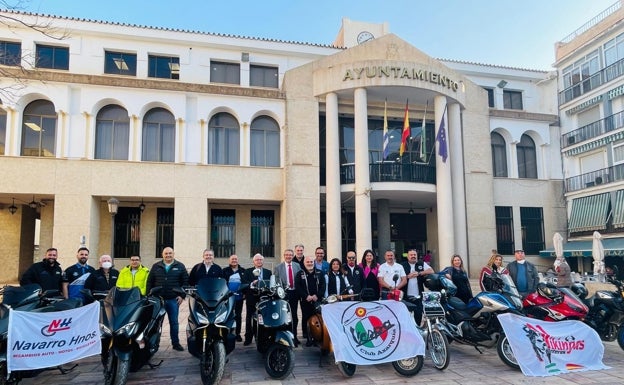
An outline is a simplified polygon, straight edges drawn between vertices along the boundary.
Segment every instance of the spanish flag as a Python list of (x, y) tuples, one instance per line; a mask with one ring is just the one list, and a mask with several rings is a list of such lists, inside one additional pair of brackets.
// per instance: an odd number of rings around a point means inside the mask
[(403, 131), (402, 132), (401, 143), (399, 153), (401, 157), (406, 150), (407, 152), (407, 142), (410, 137), (409, 115), (408, 106), (408, 102), (406, 102), (404, 121)]

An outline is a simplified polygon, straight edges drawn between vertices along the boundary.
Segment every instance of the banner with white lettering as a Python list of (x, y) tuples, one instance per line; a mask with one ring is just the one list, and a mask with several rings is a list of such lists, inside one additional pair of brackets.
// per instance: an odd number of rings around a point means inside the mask
[(369, 365), (390, 362), (425, 354), (425, 343), (415, 324), (413, 317), (402, 302), (390, 300), (370, 302), (339, 302), (322, 306), (322, 316), (331, 338), (336, 361), (345, 362), (360, 365)]
[(528, 376), (549, 376), (578, 371), (610, 369), (602, 363), (604, 352), (604, 347), (598, 335), (592, 328), (580, 321), (570, 321), (548, 322), (511, 314), (503, 314), (498, 317), (508, 339), (514, 354), (523, 373)]
[(7, 361), (9, 371), (35, 369), (57, 366), (86, 357), (101, 354), (101, 345), (99, 323), (100, 304), (97, 302), (75, 309), (63, 311), (42, 313), (10, 310), (9, 323)]

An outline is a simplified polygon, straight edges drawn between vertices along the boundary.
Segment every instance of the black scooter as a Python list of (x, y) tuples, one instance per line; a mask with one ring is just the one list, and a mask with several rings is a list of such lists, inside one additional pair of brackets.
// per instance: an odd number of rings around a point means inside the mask
[[(135, 287), (128, 289), (113, 287), (100, 302), (102, 307), (100, 325), (102, 344), (102, 350), (101, 357), (104, 370), (105, 385), (125, 385), (127, 381), (129, 372), (133, 372), (148, 364), (151, 368), (158, 367), (162, 362), (155, 364), (148, 362), (159, 348), (163, 320), (166, 312), (162, 298), (158, 297), (159, 288), (153, 288), (147, 297), (142, 297), (139, 288)], [(90, 300), (102, 296), (101, 292), (94, 295), (87, 289), (81, 292)]]
[[(252, 324), (258, 351), (265, 356), (265, 370), (272, 378), (283, 379), (290, 375), (294, 367), (295, 362), (294, 345), (294, 337), (292, 333), (292, 316), (289, 304), (285, 299), (286, 294), (284, 288), (275, 282), (275, 278), (271, 275), (270, 280), (260, 280), (256, 287), (250, 286), (251, 293), (259, 297), (252, 320)], [(255, 270), (253, 274), (259, 275), (259, 270)]]
[(6, 286), (0, 289), (3, 298), (0, 308), (0, 384), (6, 384), (17, 385), (23, 378), (31, 378), (36, 376), (44, 371), (53, 370), (58, 370), (63, 374), (67, 374), (79, 365), (77, 364), (65, 369), (61, 366), (43, 369), (12, 371), (8, 377), (7, 356), (7, 343), (9, 323), (9, 309), (22, 311), (39, 312), (53, 312), (73, 309), (82, 306), (82, 301), (78, 299), (63, 299), (58, 290), (47, 291), (43, 292), (41, 288), (38, 284), (30, 284), (20, 287), (10, 286)]
[(226, 361), (226, 355), (231, 353), (235, 347), (236, 330), (235, 311), (235, 300), (234, 293), (229, 290), (226, 280), (222, 278), (204, 278), (198, 282), (195, 287), (185, 288), (185, 292), (189, 295), (189, 306), (190, 312), (186, 331), (188, 351), (194, 356), (200, 359), (200, 373), (203, 385), (210, 385), (219, 383), (223, 375)]

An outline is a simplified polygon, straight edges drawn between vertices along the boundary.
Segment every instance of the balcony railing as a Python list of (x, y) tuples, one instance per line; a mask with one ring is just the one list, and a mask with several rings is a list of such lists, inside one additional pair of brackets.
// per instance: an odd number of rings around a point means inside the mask
[(566, 192), (570, 192), (605, 184), (624, 180), (624, 164), (620, 164), (606, 168), (565, 179), (565, 186)]
[(623, 75), (624, 75), (624, 59), (622, 59), (595, 73), (588, 78), (581, 81), (565, 89), (559, 93), (559, 104), (562, 105), (602, 85)]
[(564, 148), (599, 136), (611, 131), (624, 127), (624, 111), (622, 111), (597, 121), (596, 121), (570, 132), (566, 133), (561, 136), (561, 148)]
[[(407, 163), (403, 164), (394, 162), (381, 162), (369, 164), (370, 182), (406, 182), (436, 184), (436, 173), (435, 166), (431, 166), (427, 164), (419, 163)], [(341, 184), (350, 184), (355, 183), (355, 164), (343, 164), (340, 169)]]

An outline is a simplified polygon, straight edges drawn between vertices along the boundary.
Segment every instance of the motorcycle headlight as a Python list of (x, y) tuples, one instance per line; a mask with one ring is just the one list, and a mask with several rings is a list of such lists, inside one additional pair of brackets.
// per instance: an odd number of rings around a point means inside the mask
[(227, 310), (225, 306), (221, 306), (215, 311), (217, 311), (217, 315), (214, 322), (217, 324), (224, 322), (227, 316)]
[(205, 325), (209, 325), (210, 323), (209, 319), (202, 313), (201, 312), (197, 312), (197, 319), (200, 324)]
[(100, 333), (102, 337), (108, 337), (112, 335), (112, 331), (105, 325), (104, 324), (100, 324)]
[(116, 331), (115, 334), (118, 335), (124, 334), (128, 336), (132, 336), (136, 333), (139, 326), (140, 325), (136, 322), (132, 322), (126, 325), (125, 325)]

